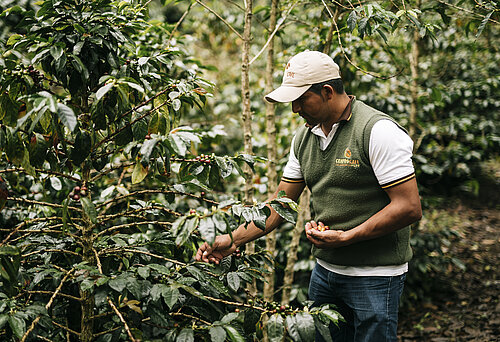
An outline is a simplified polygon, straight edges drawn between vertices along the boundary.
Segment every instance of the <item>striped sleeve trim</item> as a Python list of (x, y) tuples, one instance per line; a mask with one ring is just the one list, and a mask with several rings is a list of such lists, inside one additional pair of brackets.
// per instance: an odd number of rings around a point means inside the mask
[(298, 179), (288, 178), (286, 177), (282, 177), (281, 180), (288, 183), (300, 183), (304, 182), (304, 179), (302, 178)]
[(407, 181), (411, 179), (415, 178), (415, 173), (412, 173), (412, 174), (396, 180), (386, 184), (381, 185), (381, 188), (385, 189), (398, 185)]

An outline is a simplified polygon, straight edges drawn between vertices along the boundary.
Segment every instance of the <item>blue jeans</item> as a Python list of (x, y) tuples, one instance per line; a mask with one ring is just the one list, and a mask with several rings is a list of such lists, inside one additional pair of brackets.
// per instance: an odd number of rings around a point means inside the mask
[[(345, 318), (346, 322), (339, 322), (338, 326), (330, 324), (330, 333), (333, 341), (358, 342), (376, 342), (397, 341), (397, 326), (399, 301), (404, 285), (406, 275), (394, 276), (369, 276), (363, 277), (342, 275), (328, 271), (317, 263), (311, 275), (309, 290), (309, 297), (315, 307), (327, 303), (336, 305), (336, 310)], [(316, 341), (324, 341), (323, 337), (316, 330)]]

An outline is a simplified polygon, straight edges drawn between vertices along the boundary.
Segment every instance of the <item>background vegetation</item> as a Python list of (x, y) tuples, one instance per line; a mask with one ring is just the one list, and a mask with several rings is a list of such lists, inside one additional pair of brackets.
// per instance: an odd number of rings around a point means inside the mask
[[(309, 216), (306, 193), (299, 207), (282, 196), (268, 203), (286, 161), (293, 132), (303, 122), (286, 105), (266, 106), (262, 96), (280, 82), (283, 65), (295, 53), (306, 49), (326, 51), (340, 65), (347, 92), (397, 118), (409, 131), (415, 143), (415, 163), (424, 209), (424, 220), (413, 228), (412, 244), (415, 252), (403, 302), (407, 309), (431, 298), (443, 279), (439, 276), (452, 270), (465, 271), (465, 263), (447, 247), (460, 234), (453, 219), (439, 210), (455, 199), (480, 198), (483, 205), (498, 208), (499, 92), (499, 7), (495, 2), (443, 1), (394, 2), (280, 1), (149, 1), (72, 0), (2, 1), (0, 45), (0, 261), (0, 336), (2, 340), (91, 341), (145, 340), (180, 341), (311, 340), (316, 328), (323, 333), (329, 322), (340, 319), (332, 307), (310, 309), (306, 296), (309, 272), (314, 264), (300, 223)], [(198, 245), (249, 221), (263, 225), (269, 203), (288, 221), (275, 233), (228, 258), (219, 266), (193, 262), (193, 255)]]

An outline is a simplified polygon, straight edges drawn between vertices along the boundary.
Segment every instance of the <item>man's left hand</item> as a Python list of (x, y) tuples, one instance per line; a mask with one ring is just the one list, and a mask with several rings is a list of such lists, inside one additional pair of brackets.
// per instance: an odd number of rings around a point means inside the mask
[(345, 232), (341, 230), (333, 230), (325, 229), (326, 227), (323, 222), (319, 222), (311, 221), (306, 223), (305, 227), (306, 237), (318, 248), (335, 248), (344, 246), (349, 244), (346, 240)]

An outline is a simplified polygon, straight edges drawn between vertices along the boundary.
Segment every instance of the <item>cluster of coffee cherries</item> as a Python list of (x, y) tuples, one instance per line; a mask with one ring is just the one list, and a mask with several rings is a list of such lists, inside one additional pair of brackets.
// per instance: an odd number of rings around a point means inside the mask
[[(264, 302), (260, 303), (257, 303), (262, 305), (268, 312), (272, 314), (277, 313), (289, 314), (293, 312), (292, 308), (288, 304), (284, 305), (277, 302)], [(253, 305), (254, 301), (250, 298), (247, 302), (248, 304)]]
[(70, 198), (75, 201), (79, 201), (81, 197), (86, 197), (88, 194), (88, 188), (85, 186), (79, 187), (81, 186), (75, 186), (72, 191), (69, 195)]
[(28, 71), (29, 76), (33, 79), (34, 83), (37, 84), (41, 82), (42, 77), (39, 71), (35, 69), (32, 65), (29, 65), (27, 69)]
[(323, 232), (324, 231), (329, 230), (329, 226), (318, 225), (315, 227), (312, 228), (315, 229), (315, 230)]
[(210, 164), (214, 157), (214, 154), (210, 155), (200, 154), (202, 155), (200, 155), (196, 157), (196, 161), (198, 161), (203, 163)]
[(237, 249), (233, 252), (233, 256), (235, 256), (237, 258), (241, 257), (242, 255), (241, 251), (238, 249)]

